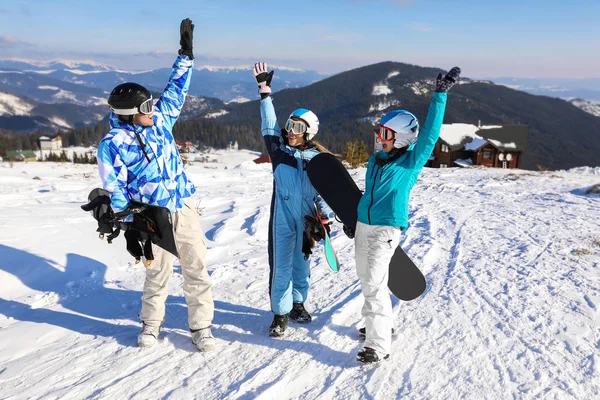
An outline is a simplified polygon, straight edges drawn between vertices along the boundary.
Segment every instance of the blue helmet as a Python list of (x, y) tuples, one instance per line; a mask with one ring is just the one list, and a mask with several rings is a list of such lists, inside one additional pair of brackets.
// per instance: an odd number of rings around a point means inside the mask
[(380, 125), (390, 129), (395, 132), (395, 138), (394, 147), (399, 148), (407, 146), (416, 142), (420, 127), (417, 117), (413, 114), (405, 110), (394, 110), (386, 114), (381, 118)]

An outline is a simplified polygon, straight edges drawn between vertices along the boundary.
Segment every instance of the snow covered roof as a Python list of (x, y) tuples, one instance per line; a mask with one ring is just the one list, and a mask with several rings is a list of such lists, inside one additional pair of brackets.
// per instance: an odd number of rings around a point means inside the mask
[(480, 130), (476, 133), (500, 150), (511, 151), (526, 152), (528, 143), (527, 139), (528, 133), (528, 125), (505, 125), (503, 126)]
[(454, 124), (443, 124), (441, 130), (440, 139), (446, 143), (452, 150), (459, 150), (475, 138), (481, 138), (476, 134), (479, 129), (476, 125), (460, 123), (456, 123)]
[(456, 151), (463, 148), (468, 151), (476, 151), (486, 144), (491, 144), (500, 150), (515, 151), (526, 151), (528, 127), (526, 125), (484, 126), (478, 127), (472, 124), (455, 123), (442, 125), (440, 139), (448, 145), (452, 150)]

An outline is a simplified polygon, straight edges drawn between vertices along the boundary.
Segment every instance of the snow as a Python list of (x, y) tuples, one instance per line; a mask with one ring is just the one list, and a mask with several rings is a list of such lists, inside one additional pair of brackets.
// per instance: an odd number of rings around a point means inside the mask
[(457, 145), (461, 143), (465, 137), (474, 138), (480, 138), (476, 133), (479, 128), (476, 125), (459, 123), (455, 123), (453, 124), (443, 124), (441, 130), (440, 138), (448, 144), (452, 146)]
[[(243, 64), (245, 65), (229, 66), (219, 66), (201, 65), (194, 68), (194, 69), (199, 70), (205, 69), (211, 72), (216, 72), (228, 70), (233, 71), (243, 70), (247, 70), (251, 71), (254, 65), (255, 64)], [(307, 72), (304, 70), (299, 68), (289, 67), (278, 65), (268, 63), (268, 68), (271, 69), (283, 70), (291, 72)]]
[[(42, 154), (44, 155), (40, 154), (41, 150), (34, 151), (38, 159), (42, 159), (51, 152), (57, 154), (61, 154), (64, 150), (69, 160), (73, 160), (73, 155), (76, 154), (80, 157), (82, 157), (86, 155), (91, 156), (96, 156), (97, 148), (92, 146), (88, 147), (80, 146), (72, 146), (68, 147), (64, 147), (59, 150), (48, 151), (50, 150), (44, 150)], [(47, 165), (53, 163), (43, 163)]]
[(38, 86), (38, 89), (45, 90), (61, 90), (57, 87), (53, 86), (44, 85), (42, 86)]
[(593, 115), (600, 117), (600, 104), (593, 102), (580, 99), (573, 99), (568, 101), (570, 102), (570, 103), (583, 110)]
[(56, 70), (24, 70), (24, 72), (33, 73), (41, 74), (45, 75), (50, 74), (54, 72), (56, 72)]
[(209, 113), (205, 115), (205, 118), (216, 118), (220, 116), (222, 116), (228, 114), (228, 111), (226, 110), (220, 110), (213, 113)]
[(431, 83), (427, 81), (423, 81), (425, 82), (416, 82), (407, 85), (410, 87), (414, 94), (419, 95), (427, 95), (430, 91)]
[(35, 106), (14, 95), (0, 91), (0, 115), (28, 115)]
[(82, 65), (86, 65), (98, 67), (102, 68), (106, 70), (110, 70), (115, 69), (107, 65), (91, 60), (81, 60), (61, 59), (43, 60), (45, 61), (38, 60), (34, 60), (22, 58), (14, 57), (4, 58), (2, 59), (16, 61), (27, 63), (39, 67), (45, 67), (50, 65), (54, 63), (60, 63), (74, 69)]
[(393, 71), (388, 74), (387, 79), (391, 78), (400, 74), (400, 72), (398, 71)]
[[(600, 195), (584, 195), (583, 189), (598, 183), (598, 175), (568, 171), (540, 172), (478, 168), (425, 169), (412, 192), (409, 229), (404, 233), (401, 245), (426, 275), (429, 290), (412, 303), (393, 300), (396, 331), (390, 360), (375, 368), (357, 367), (354, 357), (361, 345), (357, 334), (363, 300), (353, 262), (354, 247), (336, 222), (332, 230), (332, 242), (343, 266), (339, 274), (329, 271), (319, 244), (312, 259), (312, 283), (307, 306), (315, 318), (310, 325), (291, 325), (289, 334), (279, 341), (266, 336), (271, 317), (269, 309), (267, 240), (272, 176), (270, 164), (253, 165), (257, 152), (215, 151), (208, 156), (217, 162), (195, 163), (188, 171), (198, 190), (193, 198), (202, 209), (201, 223), (207, 237), (209, 270), (212, 278), (216, 310), (213, 327), (219, 349), (203, 355), (194, 349), (187, 330), (180, 266), (176, 266), (169, 290), (167, 314), (158, 346), (148, 350), (135, 347), (145, 267), (133, 264), (121, 235), (111, 245), (97, 239), (95, 220), (80, 209), (91, 189), (100, 185), (96, 166), (52, 163), (0, 163), (0, 208), (0, 238), (0, 398), (144, 398), (409, 399), (592, 399), (600, 397), (599, 341), (600, 337), (600, 234), (598, 230)], [(360, 188), (364, 187), (365, 169), (351, 171)]]
[(379, 84), (381, 85), (374, 85), (372, 95), (376, 96), (379, 95), (387, 95), (392, 93), (392, 91), (388, 86), (384, 84)]
[(496, 125), (489, 125), (487, 126), (482, 126), (478, 129), (497, 129), (502, 128), (502, 126)]
[(55, 116), (56, 117), (53, 117), (49, 118), (50, 121), (57, 125), (61, 127), (68, 128), (72, 128), (72, 126), (67, 122), (63, 119)]
[(390, 107), (395, 106), (400, 104), (400, 102), (396, 99), (392, 99), (385, 101), (381, 101), (375, 104), (371, 105), (370, 105), (368, 113), (369, 112), (370, 113), (374, 111), (382, 111)]
[(53, 95), (54, 98), (59, 99), (66, 99), (77, 100), (76, 96), (74, 93), (60, 89), (59, 88), (59, 92)]
[(503, 142), (496, 140), (491, 139), (488, 141), (497, 147), (507, 149), (516, 149), (517, 147), (516, 143), (512, 142), (503, 143)]
[(244, 103), (252, 100), (242, 96), (238, 96), (228, 102), (224, 103), (226, 104), (233, 103)]

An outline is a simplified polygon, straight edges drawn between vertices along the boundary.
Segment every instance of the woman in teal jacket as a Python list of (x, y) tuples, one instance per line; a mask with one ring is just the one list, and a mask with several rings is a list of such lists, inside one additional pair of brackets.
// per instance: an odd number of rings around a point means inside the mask
[(387, 113), (380, 121), (379, 129), (376, 133), (383, 149), (370, 157), (366, 174), (365, 191), (358, 205), (358, 221), (355, 232), (346, 231), (349, 236), (355, 236), (355, 255), (357, 272), (365, 299), (362, 313), (366, 323), (366, 338), (364, 346), (357, 355), (357, 360), (364, 363), (374, 363), (389, 358), (393, 320), (392, 307), (387, 285), (388, 281), (388, 267), (396, 248), (400, 242), (401, 232), (408, 227), (408, 204), (410, 192), (416, 181), (420, 172), (428, 160), (439, 137), (445, 111), (447, 92), (459, 78), (460, 69), (456, 66), (446, 75), (439, 74), (425, 124), (420, 131), (417, 118), (410, 112), (403, 110), (398, 110)]

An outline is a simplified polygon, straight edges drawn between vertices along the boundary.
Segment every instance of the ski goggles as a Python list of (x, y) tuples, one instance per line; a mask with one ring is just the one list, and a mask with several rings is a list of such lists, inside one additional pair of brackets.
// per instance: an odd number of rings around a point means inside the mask
[(149, 115), (147, 114), (152, 114), (153, 110), (153, 101), (152, 97), (151, 97), (138, 106), (138, 109), (139, 113)]
[(380, 125), (378, 131), (375, 131), (376, 134), (379, 142), (383, 142), (392, 140), (395, 136), (395, 132), (389, 128), (382, 125)]
[(145, 115), (149, 115), (153, 113), (153, 99), (149, 97), (149, 99), (140, 104), (139, 106), (127, 109), (115, 108), (108, 106), (115, 114), (128, 116), (133, 115), (140, 113)]
[(289, 133), (291, 133), (295, 135), (301, 135), (307, 132), (308, 127), (306, 123), (305, 122), (296, 120), (288, 119), (286, 122), (285, 127), (284, 129)]

